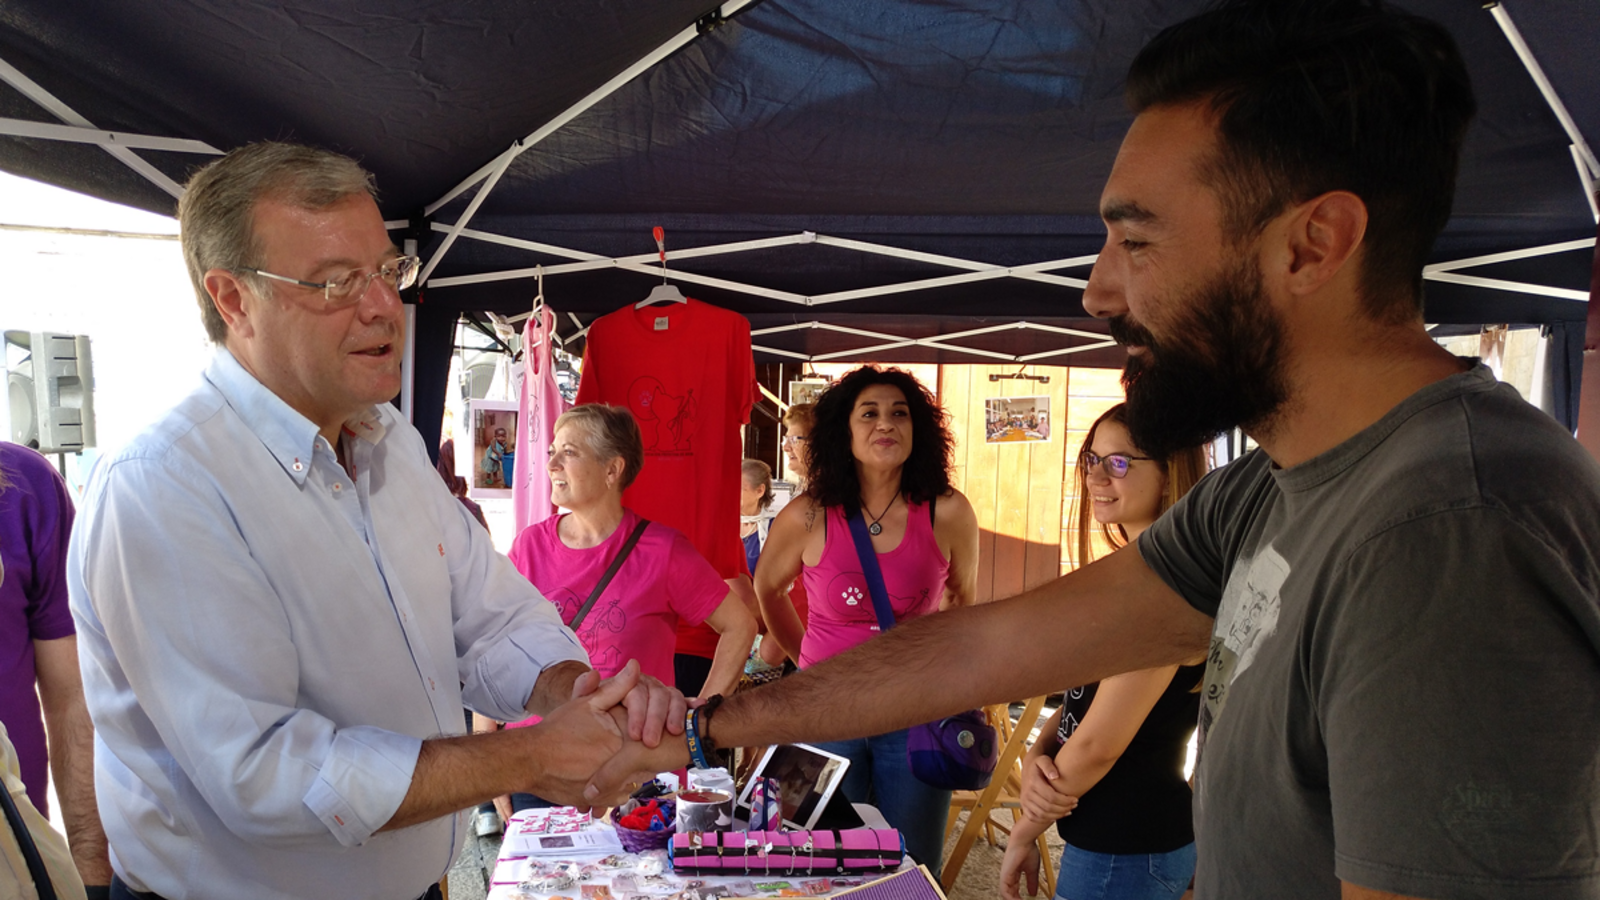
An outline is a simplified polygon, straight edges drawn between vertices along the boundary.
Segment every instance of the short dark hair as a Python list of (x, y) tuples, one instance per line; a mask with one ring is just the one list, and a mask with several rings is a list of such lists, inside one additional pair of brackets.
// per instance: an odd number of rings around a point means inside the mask
[(824, 391), (816, 402), (813, 427), (808, 440), (809, 492), (821, 505), (848, 507), (860, 504), (860, 486), (853, 454), (850, 420), (857, 398), (866, 387), (882, 384), (899, 388), (906, 397), (912, 421), (912, 449), (902, 471), (901, 490), (912, 502), (926, 503), (949, 492), (953, 441), (947, 425), (947, 416), (926, 387), (907, 371), (896, 368), (879, 369), (869, 364), (852, 371)]
[(1450, 215), (1462, 141), (1476, 107), (1466, 67), (1450, 34), (1436, 22), (1388, 9), (1378, 0), (1234, 0), (1162, 31), (1139, 54), (1128, 73), (1127, 98), (1135, 113), (1155, 106), (1207, 102), (1216, 114), (1220, 151), (1201, 171), (1223, 198), (1226, 232), (1235, 242), (1253, 235), (1288, 206), (1333, 190), (1350, 191), (1365, 202), (1370, 216), (1363, 245), (1362, 298), (1367, 315), (1381, 322), (1414, 321), (1422, 312), (1422, 267)]

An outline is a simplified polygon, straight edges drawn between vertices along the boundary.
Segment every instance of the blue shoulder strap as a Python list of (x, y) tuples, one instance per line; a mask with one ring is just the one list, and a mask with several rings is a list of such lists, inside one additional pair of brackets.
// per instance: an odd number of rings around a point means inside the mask
[(888, 597), (876, 553), (871, 544), (870, 537), (860, 509), (853, 505), (847, 508), (847, 520), (880, 627), (880, 632), (887, 632), (895, 623), (895, 619)]

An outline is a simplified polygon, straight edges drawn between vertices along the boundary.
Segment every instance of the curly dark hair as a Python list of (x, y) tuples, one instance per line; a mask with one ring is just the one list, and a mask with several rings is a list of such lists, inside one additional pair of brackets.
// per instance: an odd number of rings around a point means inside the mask
[(822, 506), (858, 506), (860, 490), (856, 459), (853, 454), (850, 421), (857, 398), (868, 386), (884, 384), (901, 389), (910, 408), (912, 427), (912, 447), (901, 474), (901, 491), (911, 502), (926, 503), (949, 492), (953, 441), (947, 422), (948, 417), (925, 386), (909, 373), (897, 368), (880, 369), (867, 365), (850, 372), (822, 393), (815, 405), (815, 424), (809, 436), (809, 492)]

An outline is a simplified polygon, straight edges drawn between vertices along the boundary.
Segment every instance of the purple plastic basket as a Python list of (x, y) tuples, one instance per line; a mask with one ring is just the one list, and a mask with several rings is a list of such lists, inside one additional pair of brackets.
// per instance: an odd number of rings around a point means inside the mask
[(615, 831), (624, 849), (632, 853), (638, 853), (650, 850), (665, 849), (670, 843), (675, 832), (676, 810), (675, 801), (670, 798), (663, 798), (660, 802), (661, 808), (666, 817), (667, 827), (657, 831), (641, 831), (624, 827), (620, 823), (620, 818), (643, 804), (635, 800), (630, 800), (613, 810), (611, 817)]

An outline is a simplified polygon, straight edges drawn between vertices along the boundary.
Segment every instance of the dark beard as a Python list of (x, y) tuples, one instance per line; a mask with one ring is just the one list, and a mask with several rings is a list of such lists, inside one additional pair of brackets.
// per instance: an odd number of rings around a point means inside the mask
[(1129, 356), (1122, 378), (1127, 397), (1126, 426), (1133, 444), (1158, 459), (1207, 442), (1239, 425), (1253, 432), (1266, 429), (1289, 395), (1282, 363), (1283, 330), (1262, 291), (1259, 270), (1253, 260), (1228, 269), (1177, 303), (1187, 311), (1174, 326), (1171, 343), (1159, 344), (1149, 332), (1124, 316), (1110, 320), (1112, 336), (1120, 343), (1145, 347), (1145, 354)]

